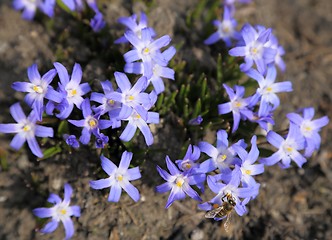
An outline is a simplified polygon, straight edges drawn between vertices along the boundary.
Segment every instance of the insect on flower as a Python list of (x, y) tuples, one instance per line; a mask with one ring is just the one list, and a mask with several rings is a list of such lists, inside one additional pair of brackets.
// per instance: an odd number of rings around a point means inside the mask
[[(206, 212), (205, 217), (206, 218), (226, 218), (226, 220), (224, 224), (225, 231), (228, 232), (232, 214), (233, 212), (233, 210), (236, 205), (236, 201), (234, 197), (229, 193), (228, 193), (221, 198), (222, 202), (222, 205), (218, 207), (213, 209)], [(225, 199), (226, 197), (226, 201)]]

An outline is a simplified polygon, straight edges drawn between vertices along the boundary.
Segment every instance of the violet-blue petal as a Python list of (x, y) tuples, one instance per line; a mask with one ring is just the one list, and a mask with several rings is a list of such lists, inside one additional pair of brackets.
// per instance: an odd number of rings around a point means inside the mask
[(33, 214), (40, 218), (47, 218), (52, 216), (52, 212), (53, 212), (52, 208), (35, 208), (37, 209), (33, 209)]
[(170, 182), (166, 182), (160, 185), (156, 186), (156, 190), (158, 193), (162, 193), (170, 191), (172, 187), (171, 186), (169, 183)]
[(27, 138), (27, 142), (29, 147), (33, 154), (40, 158), (43, 157), (43, 154), (39, 146), (35, 137), (31, 137), (33, 138)]
[(72, 218), (67, 217), (65, 218), (62, 219), (62, 220), (65, 230), (65, 239), (67, 240), (71, 238), (74, 234), (74, 225), (72, 220), (70, 219)]
[(221, 114), (225, 114), (231, 112), (231, 103), (229, 102), (227, 103), (219, 104), (218, 107), (218, 113)]
[(15, 90), (21, 92), (28, 92), (31, 88), (32, 84), (28, 82), (15, 82), (13, 83), (12, 83), (11, 87)]
[(196, 191), (192, 189), (189, 185), (190, 184), (184, 184), (183, 187), (183, 191), (189, 196), (193, 199), (201, 202), (202, 200), (201, 198)]
[(81, 88), (82, 94), (83, 95), (84, 95), (89, 92), (91, 91), (91, 87), (90, 87), (89, 83), (83, 83), (79, 85), (80, 90)]
[(49, 84), (51, 83), (57, 73), (56, 69), (52, 69), (50, 70), (43, 75), (41, 79)]
[(180, 172), (178, 168), (176, 166), (171, 160), (168, 155), (167, 157), (166, 155), (166, 164), (168, 169), (173, 176), (179, 174), (180, 174)]
[(61, 83), (61, 84), (65, 86), (69, 81), (69, 75), (67, 69), (60, 63), (56, 62), (53, 64), (56, 69), (60, 79)]
[(142, 121), (136, 126), (139, 128), (143, 135), (145, 139), (145, 141), (147, 145), (148, 146), (152, 145), (154, 140), (153, 141), (153, 136), (149, 127), (146, 123), (147, 122)]
[(127, 170), (129, 177), (128, 175), (128, 180), (130, 181), (139, 179), (140, 177), (141, 179), (141, 174), (139, 170), (139, 167), (136, 167), (128, 169), (128, 172)]
[(215, 158), (218, 156), (218, 151), (214, 146), (209, 143), (205, 142), (199, 142), (198, 146), (201, 152), (203, 152), (210, 156), (210, 157)]
[(121, 160), (119, 165), (119, 169), (126, 170), (127, 170), (132, 159), (133, 153), (126, 151), (124, 151), (121, 157)]
[(159, 77), (155, 77), (153, 76), (150, 80), (153, 86), (156, 93), (156, 94), (160, 94), (160, 93), (164, 92), (165, 88), (165, 86), (163, 80)]
[(219, 192), (221, 188), (221, 187), (218, 183), (217, 185), (213, 177), (211, 176), (207, 176), (207, 183), (210, 189), (215, 193), (219, 193)]
[(129, 122), (120, 136), (120, 138), (121, 140), (126, 142), (130, 141), (133, 137), (137, 129), (137, 126), (130, 123)]
[(303, 111), (303, 115), (304, 119), (308, 119), (311, 120), (314, 116), (314, 112), (315, 114), (314, 108), (310, 107), (311, 108), (305, 108)]
[(101, 166), (105, 172), (109, 175), (111, 175), (117, 168), (117, 166), (111, 161), (103, 155), (101, 155), (100, 158), (101, 162)]
[(176, 51), (175, 47), (171, 46), (170, 47), (162, 52), (162, 54), (164, 58), (167, 62), (171, 60), (175, 54), (176, 52)]
[(71, 206), (70, 208), (72, 212), (72, 215), (76, 217), (80, 217), (81, 213), (81, 208), (78, 206)]
[(146, 30), (148, 29), (143, 29), (142, 32), (142, 40), (138, 38), (134, 32), (132, 31), (126, 31), (124, 34), (124, 35), (129, 42), (137, 49), (140, 49), (141, 48), (143, 43), (142, 44), (143, 40), (144, 42), (143, 35), (145, 32), (150, 32)]
[(81, 143), (86, 145), (87, 144), (88, 144), (91, 138), (91, 134), (89, 130), (85, 128), (83, 128), (81, 134), (80, 138), (79, 139)]
[(170, 206), (174, 201), (184, 199), (186, 195), (185, 194), (182, 190), (177, 190), (179, 191), (174, 190), (174, 188), (173, 188), (170, 193), (168, 200), (165, 207), (166, 208), (170, 207)]
[(130, 63), (136, 61), (140, 59), (140, 54), (139, 56), (138, 50), (134, 49), (132, 50), (131, 50), (124, 54), (124, 56), (123, 56), (126, 62), (126, 63)]
[(103, 119), (99, 120), (98, 123), (99, 129), (104, 130), (102, 129), (107, 129), (112, 126), (113, 122), (109, 120)]
[(275, 153), (271, 155), (272, 156), (266, 158), (262, 158), (260, 159), (260, 163), (262, 163), (268, 166), (271, 166), (275, 164), (281, 160), (281, 157), (280, 152), (275, 152)]
[(122, 190), (122, 189), (119, 184), (116, 184), (112, 186), (110, 192), (108, 199), (108, 201), (113, 202), (118, 202), (120, 198)]
[(229, 50), (229, 55), (238, 57), (239, 56), (245, 56), (246, 54), (246, 48), (244, 47), (234, 47), (236, 48), (231, 48), (233, 49)]
[(251, 25), (247, 23), (247, 24), (244, 25), (241, 30), (242, 35), (244, 42), (245, 40), (246, 45), (247, 45), (255, 41), (256, 35), (256, 31)]
[(44, 126), (36, 125), (35, 131), (35, 135), (39, 137), (53, 137), (54, 133), (53, 128)]
[(307, 162), (306, 158), (301, 155), (298, 151), (294, 151), (293, 156), (293, 160), (298, 166), (298, 167), (302, 168), (302, 165), (306, 162)]
[(166, 35), (165, 35), (161, 37), (150, 44), (151, 51), (152, 50), (157, 50), (168, 45), (169, 44), (171, 40), (170, 36)]
[(117, 84), (123, 93), (124, 92), (129, 91), (131, 88), (131, 84), (127, 76), (126, 75), (126, 74), (120, 72), (116, 72), (114, 73), (115, 79)]
[(64, 95), (54, 90), (53, 88), (49, 87), (47, 90), (46, 95), (45, 93), (45, 98), (54, 102), (59, 103), (63, 100), (64, 96)]
[(132, 114), (133, 110), (133, 108), (126, 105), (122, 105), (121, 110), (120, 110), (118, 118), (119, 120), (126, 119)]
[(72, 187), (67, 183), (64, 186), (64, 198), (63, 202), (66, 203), (70, 204), (68, 203), (70, 203), (70, 199), (73, 191)]
[(266, 138), (267, 138), (267, 141), (272, 145), (277, 148), (280, 148), (281, 144), (284, 140), (280, 135), (272, 131), (269, 131)]
[(321, 128), (325, 126), (329, 123), (329, 118), (327, 116), (323, 116), (325, 117), (322, 117), (318, 119), (312, 120), (313, 126), (314, 124), (314, 129), (316, 130)]
[(139, 200), (140, 196), (139, 192), (136, 187), (135, 187), (130, 183), (128, 182), (130, 181), (126, 181), (122, 186), (122, 187), (127, 194), (136, 202)]
[(206, 173), (210, 172), (216, 169), (216, 166), (214, 164), (212, 159), (207, 159), (209, 160), (206, 160), (202, 163), (200, 164), (199, 168), (199, 172)]
[(21, 131), (21, 125), (14, 123), (10, 123), (8, 124), (0, 124), (0, 132), (3, 133), (16, 133), (20, 131)]
[(58, 226), (58, 224), (59, 222), (55, 220), (51, 220), (53, 221), (47, 223), (40, 231), (43, 233), (50, 233), (54, 231)]
[(56, 194), (53, 193), (52, 192), (47, 200), (49, 202), (54, 204), (58, 204), (62, 202), (61, 198)]
[(130, 63), (126, 63), (124, 67), (124, 71), (128, 73), (141, 74), (143, 74), (143, 63), (141, 62), (132, 62)]
[(213, 44), (220, 40), (221, 38), (219, 32), (216, 32), (211, 35), (205, 40), (204, 39), (204, 44), (209, 45)]
[(38, 70), (37, 64), (34, 64), (30, 66), (27, 70), (28, 77), (31, 82), (34, 83), (42, 78), (41, 77), (41, 76)]
[(94, 189), (102, 189), (107, 188), (111, 186), (111, 182), (110, 178), (106, 178), (106, 179), (93, 180), (88, 183), (90, 183), (90, 187)]
[(169, 181), (169, 180), (171, 177), (171, 175), (166, 171), (161, 168), (157, 165), (157, 170), (159, 174), (165, 181)]
[(12, 116), (16, 122), (20, 122), (25, 119), (26, 119), (26, 117), (19, 103), (17, 103), (13, 104), (10, 108), (10, 112)]

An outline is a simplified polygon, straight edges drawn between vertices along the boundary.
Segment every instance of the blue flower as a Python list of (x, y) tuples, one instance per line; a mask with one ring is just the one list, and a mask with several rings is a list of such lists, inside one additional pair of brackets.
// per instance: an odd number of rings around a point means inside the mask
[(106, 188), (111, 187), (110, 193), (108, 199), (108, 201), (114, 202), (118, 202), (120, 198), (122, 189), (136, 202), (140, 199), (140, 195), (136, 187), (135, 187), (128, 181), (136, 180), (142, 177), (140, 173), (139, 167), (128, 169), (130, 162), (132, 158), (133, 154), (130, 152), (125, 151), (122, 155), (120, 163), (118, 168), (112, 161), (101, 155), (101, 165), (103, 169), (109, 176), (108, 178), (94, 181), (90, 181), (91, 188), (96, 189), (102, 189)]
[(268, 41), (271, 33), (271, 29), (267, 29), (263, 31), (256, 31), (256, 29), (249, 24), (245, 24), (241, 30), (241, 34), (245, 44), (231, 49), (228, 53), (232, 56), (243, 56), (246, 62), (240, 65), (241, 71), (245, 72), (249, 70), (253, 65), (255, 63), (259, 72), (265, 73), (266, 68), (267, 64), (274, 62), (275, 57), (277, 53), (277, 50), (266, 46), (266, 44)]
[[(144, 29), (148, 29), (152, 38), (154, 38), (156, 35), (155, 30), (154, 32), (153, 28), (148, 27), (147, 17), (145, 13), (141, 12), (140, 19), (140, 20), (137, 24), (137, 15), (135, 14), (129, 17), (120, 17), (118, 20), (118, 22), (126, 26), (127, 27), (126, 31), (131, 31), (139, 38), (143, 37), (142, 36), (142, 30)], [(127, 43), (128, 41), (126, 37), (127, 36), (122, 36), (113, 43), (119, 44), (117, 43)]]
[(261, 100), (258, 112), (259, 117), (267, 116), (270, 112), (275, 110), (280, 104), (280, 101), (276, 93), (284, 92), (288, 92), (292, 91), (292, 83), (289, 81), (275, 83), (277, 73), (276, 69), (274, 65), (269, 65), (267, 69), (266, 75), (264, 78), (263, 74), (254, 69), (249, 69), (246, 73), (248, 76), (254, 79), (258, 82), (259, 86), (257, 90), (257, 94)]
[(218, 30), (210, 36), (204, 41), (204, 44), (208, 45), (213, 44), (220, 40), (224, 41), (227, 47), (231, 47), (231, 39), (238, 39), (239, 37), (237, 32), (236, 29), (237, 22), (236, 21), (232, 16), (231, 8), (230, 7), (225, 5), (224, 9), (223, 20), (221, 21), (217, 20), (213, 21), (214, 26), (217, 27)]
[(150, 99), (148, 94), (143, 92), (146, 89), (147, 83), (146, 77), (142, 77), (138, 79), (134, 86), (132, 86), (126, 74), (119, 72), (115, 72), (114, 75), (117, 83), (121, 91), (114, 91), (109, 93), (109, 98), (114, 101), (122, 103), (121, 110), (118, 117), (120, 120), (128, 118), (132, 114), (134, 110), (142, 116), (147, 117), (147, 112), (142, 105), (146, 104), (150, 104)]
[(107, 144), (109, 140), (108, 136), (106, 136), (102, 133), (100, 133), (100, 135), (99, 133), (97, 137), (96, 135), (96, 139), (95, 144), (96, 148), (104, 148), (106, 144)]
[(201, 151), (200, 150), (197, 146), (192, 146), (191, 143), (188, 147), (187, 151), (183, 159), (177, 160), (174, 162), (178, 165), (179, 169), (185, 172), (186, 171), (191, 171), (196, 172), (199, 168), (199, 163), (196, 161), (199, 159)]
[(63, 201), (58, 195), (51, 193), (47, 201), (55, 205), (50, 208), (37, 208), (33, 210), (34, 215), (40, 218), (47, 218), (51, 217), (53, 219), (45, 225), (40, 231), (43, 233), (51, 233), (57, 228), (60, 221), (63, 223), (65, 230), (66, 235), (64, 239), (70, 239), (74, 234), (74, 225), (72, 219), (71, 221), (71, 216), (80, 217), (80, 206), (70, 206), (70, 200), (72, 193), (72, 187), (68, 184), (64, 184), (64, 197)]
[(130, 116), (126, 119), (122, 119), (125, 121), (128, 121), (128, 123), (124, 130), (120, 136), (120, 139), (127, 142), (131, 140), (136, 132), (137, 128), (139, 128), (143, 135), (145, 139), (146, 144), (149, 146), (153, 144), (153, 136), (150, 129), (148, 124), (152, 123), (154, 124), (158, 124), (159, 122), (159, 113), (155, 112), (147, 112), (147, 116), (141, 115), (137, 112), (134, 110)]
[[(162, 78), (165, 78), (169, 79), (174, 80), (174, 74), (175, 74), (174, 70), (166, 66), (171, 59), (172, 59), (176, 52), (176, 49), (172, 46), (162, 52), (162, 54), (165, 60), (166, 61), (164, 65), (160, 65), (152, 60), (152, 75), (148, 80), (148, 84), (152, 84), (157, 95), (161, 93), (165, 90), (165, 86), (163, 81)], [(124, 71), (128, 73), (140, 74), (144, 74), (144, 64), (141, 62), (134, 62), (130, 63), (126, 63), (125, 68), (124, 66)]]
[(134, 62), (138, 60), (142, 60), (144, 67), (144, 72), (143, 76), (147, 77), (149, 79), (153, 74), (153, 63), (156, 63), (162, 66), (167, 66), (167, 61), (161, 53), (160, 49), (168, 45), (171, 39), (168, 35), (166, 35), (156, 40), (153, 40), (150, 30), (146, 28), (141, 30), (142, 36), (140, 39), (136, 34), (131, 31), (126, 31), (125, 36), (128, 40), (135, 48), (124, 54), (124, 56), (126, 63), (130, 63)]
[[(231, 172), (230, 166), (237, 161), (236, 154), (232, 146), (228, 147), (229, 144), (227, 132), (224, 130), (219, 130), (217, 133), (217, 140), (216, 147), (207, 142), (202, 141), (198, 145), (199, 149), (206, 154), (211, 157), (211, 158), (203, 162), (200, 167), (204, 173), (210, 172), (218, 168), (222, 173), (226, 174)], [(238, 142), (239, 147), (243, 146), (242, 142)]]
[(97, 137), (99, 137), (100, 131), (101, 130), (109, 128), (112, 124), (112, 121), (103, 119), (99, 119), (99, 115), (97, 114), (92, 114), (92, 112), (89, 99), (85, 99), (82, 103), (81, 107), (84, 119), (80, 120), (68, 120), (70, 123), (78, 127), (83, 127), (82, 132), (80, 139), (80, 142), (84, 144), (88, 144), (90, 140), (91, 136), (91, 133), (95, 135)]
[[(238, 146), (239, 145), (234, 145), (233, 147), (237, 153), (241, 161), (240, 169), (242, 174), (241, 179), (242, 185), (245, 187), (256, 187), (258, 191), (260, 184), (256, 183), (255, 178), (254, 180), (253, 176), (264, 173), (264, 165), (262, 164), (255, 164), (259, 156), (259, 151), (256, 144), (257, 138), (256, 136), (253, 136), (251, 140), (251, 149), (248, 154), (248, 152), (243, 148)], [(257, 195), (253, 196), (255, 197), (259, 194), (257, 190)]]
[(75, 148), (79, 148), (79, 146), (80, 146), (78, 141), (75, 135), (72, 135), (64, 134), (63, 137), (66, 142), (68, 146)]
[(307, 161), (306, 158), (301, 155), (300, 150), (304, 149), (305, 140), (300, 131), (298, 126), (291, 122), (289, 127), (289, 131), (286, 140), (281, 136), (273, 131), (269, 131), (266, 138), (269, 143), (279, 150), (273, 154), (269, 157), (260, 159), (260, 162), (265, 164), (269, 166), (273, 165), (280, 161), (281, 161), (280, 167), (285, 168), (289, 168), (292, 159), (300, 168)]
[(193, 176), (190, 175), (191, 171), (187, 172), (181, 172), (171, 160), (167, 155), (166, 158), (166, 163), (167, 167), (170, 172), (170, 174), (158, 166), (157, 165), (157, 170), (160, 175), (166, 182), (156, 187), (156, 191), (160, 193), (165, 193), (163, 192), (171, 191), (167, 202), (165, 208), (167, 208), (176, 200), (180, 200), (185, 198), (186, 194), (192, 198), (198, 201), (202, 201), (200, 197), (196, 191), (189, 186), (192, 185), (197, 184), (197, 179)]
[(235, 167), (232, 172), (230, 180), (226, 184), (222, 182), (220, 176), (224, 174), (220, 174), (213, 176), (207, 176), (207, 182), (209, 187), (213, 192), (217, 194), (215, 197), (210, 200), (210, 202), (215, 204), (222, 205), (222, 198), (227, 195), (231, 195), (234, 200), (236, 204), (235, 209), (238, 215), (243, 216), (247, 211), (245, 205), (247, 201), (242, 202), (239, 198), (249, 199), (252, 197), (257, 195), (257, 188), (253, 187), (240, 187), (241, 180), (242, 174), (239, 166), (235, 165)]
[(10, 112), (12, 116), (17, 123), (7, 124), (0, 124), (0, 132), (5, 133), (16, 133), (10, 144), (10, 146), (16, 150), (21, 148), (25, 141), (27, 141), (29, 147), (34, 155), (38, 157), (43, 157), (43, 154), (39, 146), (35, 136), (42, 137), (53, 137), (54, 132), (52, 128), (38, 125), (36, 123), (37, 117), (34, 111), (31, 112), (27, 118), (18, 102), (10, 107)]
[(26, 82), (14, 82), (11, 87), (17, 91), (25, 92), (29, 92), (28, 93), (25, 98), (25, 102), (31, 107), (35, 110), (38, 118), (38, 122), (42, 120), (42, 114), (44, 110), (44, 98), (48, 99), (56, 103), (60, 103), (63, 99), (63, 95), (54, 90), (50, 85), (52, 81), (56, 74), (56, 70), (54, 69), (50, 70), (41, 77), (37, 68), (37, 64), (34, 64), (28, 68), (27, 73), (28, 71), (28, 76), (30, 83)]
[(296, 113), (291, 113), (287, 114), (287, 116), (289, 120), (300, 128), (300, 132), (305, 139), (305, 155), (306, 157), (310, 157), (314, 151), (319, 149), (321, 140), (321, 138), (319, 134), (320, 129), (328, 124), (329, 120), (327, 116), (322, 117), (318, 119), (312, 120), (312, 117), (313, 119), (315, 113), (314, 108), (307, 108), (303, 109), (303, 117)]
[(235, 85), (234, 87), (235, 91), (231, 88), (225, 84), (222, 85), (225, 89), (230, 99), (230, 102), (221, 104), (218, 105), (218, 110), (219, 114), (225, 114), (231, 112), (232, 112), (233, 116), (233, 124), (232, 133), (234, 133), (238, 128), (241, 118), (245, 120), (248, 119), (252, 119), (253, 117), (253, 113), (250, 109), (255, 102), (253, 97), (243, 98), (245, 92), (245, 88), (243, 86), (239, 86)]
[(121, 122), (122, 121), (118, 120), (120, 111), (121, 111), (121, 103), (113, 100), (111, 98), (110, 93), (114, 92), (114, 90), (110, 81), (107, 80), (100, 83), (104, 92), (104, 94), (96, 92), (92, 92), (90, 98), (93, 102), (94, 101), (99, 103), (102, 104), (96, 107), (94, 106), (92, 107), (93, 111), (100, 115), (102, 115), (106, 113), (108, 113), (109, 117), (112, 122), (112, 128), (117, 128), (121, 126)]
[(53, 17), (54, 12), (55, 0), (48, 0), (42, 1), (32, 0), (14, 0), (13, 2), (13, 6), (15, 10), (23, 10), (22, 17), (23, 19), (28, 20), (32, 20), (35, 15), (37, 8), (38, 8), (50, 17)]
[(190, 120), (189, 120), (188, 124), (191, 125), (200, 125), (203, 121), (203, 119), (201, 115), (199, 115), (199, 116)]
[(99, 12), (96, 12), (95, 16), (90, 20), (90, 25), (94, 32), (98, 32), (102, 30), (105, 27), (106, 23), (101, 12), (97, 11)]
[(81, 103), (84, 101), (82, 96), (91, 91), (90, 87), (88, 83), (84, 83), (80, 84), (82, 77), (82, 71), (81, 66), (77, 63), (75, 63), (72, 74), (71, 79), (69, 79), (69, 75), (65, 67), (60, 63), (56, 62), (54, 65), (58, 73), (60, 80), (59, 87), (58, 91), (65, 96), (61, 103), (57, 104), (51, 101), (46, 105), (46, 110), (47, 114), (52, 114), (54, 108), (59, 109), (59, 113), (55, 115), (61, 119), (66, 119), (71, 113), (73, 109), (74, 105), (81, 110)]

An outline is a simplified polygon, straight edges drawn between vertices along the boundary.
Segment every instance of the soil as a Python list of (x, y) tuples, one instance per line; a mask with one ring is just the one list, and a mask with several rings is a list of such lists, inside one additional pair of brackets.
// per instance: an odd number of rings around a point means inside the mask
[[(0, 156), (7, 155), (8, 168), (0, 171), (0, 239), (62, 239), (64, 235), (62, 226), (51, 234), (43, 235), (37, 231), (41, 226), (32, 213), (33, 208), (45, 206), (48, 195), (52, 192), (62, 195), (64, 182), (69, 182), (74, 190), (73, 203), (82, 206), (82, 216), (74, 221), (76, 232), (73, 239), (188, 239), (196, 240), (215, 239), (331, 239), (332, 232), (332, 123), (321, 130), (322, 141), (321, 150), (314, 155), (302, 169), (294, 168), (283, 170), (276, 166), (268, 168), (257, 180), (261, 185), (260, 195), (248, 205), (248, 214), (242, 217), (234, 215), (228, 232), (224, 231), (223, 223), (211, 221), (204, 218), (204, 212), (197, 210), (197, 202), (190, 199), (174, 203), (168, 210), (163, 209), (169, 194), (157, 194), (153, 187), (163, 182), (155, 170), (156, 163), (164, 167), (165, 154), (175, 161), (180, 155), (181, 148), (176, 130), (166, 124), (162, 124), (157, 128), (158, 134), (154, 148), (165, 148), (170, 149), (164, 154), (150, 155), (142, 165), (142, 179), (133, 183), (141, 192), (141, 200), (135, 204), (126, 194), (122, 194), (120, 202), (116, 204), (107, 202), (108, 191), (98, 191), (90, 189), (89, 181), (96, 178), (102, 171), (99, 166), (99, 159), (90, 150), (83, 148), (70, 154), (63, 153), (44, 161), (37, 162), (25, 148), (16, 153), (8, 146), (12, 136), (0, 135)], [(300, 108), (314, 106), (317, 116), (327, 115), (332, 120), (332, 0), (255, 0), (252, 4), (240, 6), (236, 14), (240, 24), (247, 22), (271, 27), (286, 51), (285, 59), (288, 71), (279, 78), (293, 81), (294, 92), (281, 95), (281, 106), (277, 116), (277, 125), (283, 128), (287, 123), (285, 114)], [(72, 28), (62, 28), (73, 23), (74, 19), (57, 9), (54, 21), (48, 25), (43, 23), (46, 18), (38, 14), (35, 21), (29, 22), (22, 20), (19, 13), (12, 9), (10, 0), (0, 0), (0, 122), (12, 122), (8, 108), (12, 104), (23, 99), (24, 95), (16, 93), (10, 87), (12, 82), (27, 80), (26, 71), (27, 67), (36, 62), (42, 71), (51, 68), (54, 61), (60, 61), (55, 54), (61, 50), (61, 62), (70, 68), (75, 61), (84, 63), (84, 78), (104, 80), (117, 69), (116, 65), (110, 65), (94, 52), (98, 48), (88, 45), (88, 40), (82, 41), (74, 32), (69, 41), (55, 42), (60, 39), (56, 34), (71, 34)], [(191, 30), (186, 25), (186, 16), (196, 8), (200, 1), (196, 0), (184, 1), (147, 1), (148, 7), (141, 1), (104, 1), (102, 10), (109, 25), (111, 34), (119, 38), (124, 29), (115, 22), (117, 18), (148, 9), (149, 22), (159, 35), (169, 34), (174, 44), (186, 41), (180, 52), (177, 53), (176, 59), (192, 59), (207, 67), (214, 68), (216, 61), (214, 48), (203, 45), (204, 25), (196, 21)], [(123, 54), (122, 46), (110, 46)], [(203, 200), (208, 200), (213, 194), (208, 192)]]

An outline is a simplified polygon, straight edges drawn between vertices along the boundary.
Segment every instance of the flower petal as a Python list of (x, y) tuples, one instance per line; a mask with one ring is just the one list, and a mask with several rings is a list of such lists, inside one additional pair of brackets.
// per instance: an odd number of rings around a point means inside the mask
[(40, 218), (46, 218), (51, 217), (53, 212), (52, 208), (35, 208), (37, 209), (33, 209), (33, 214)]
[(94, 189), (102, 189), (107, 188), (111, 186), (111, 182), (112, 183), (110, 178), (105, 178), (107, 179), (102, 179), (88, 182), (90, 183), (90, 187)]
[(140, 196), (138, 189), (132, 185), (132, 184), (128, 182), (130, 181), (124, 181), (122, 185), (121, 183), (121, 186), (128, 195), (136, 202), (139, 200)]
[(108, 201), (113, 202), (118, 202), (120, 198), (122, 189), (119, 184), (116, 184), (112, 186), (110, 192), (108, 199)]

